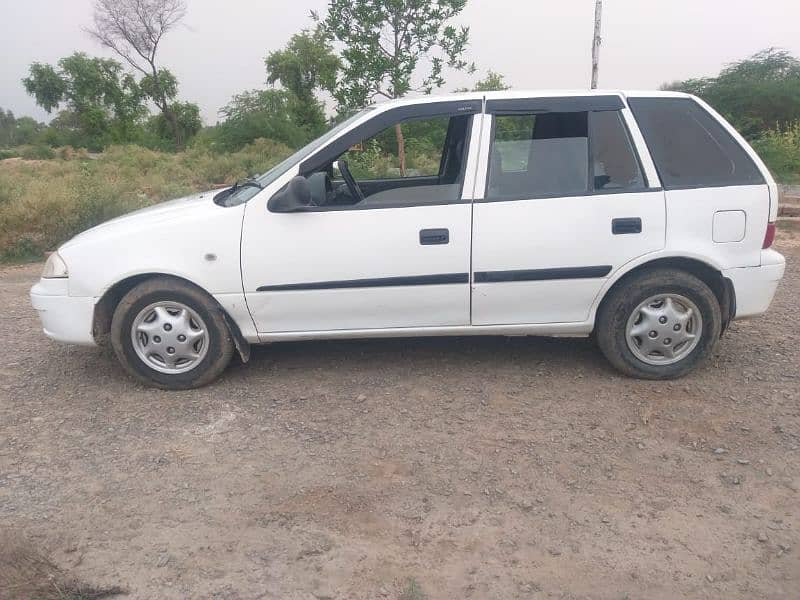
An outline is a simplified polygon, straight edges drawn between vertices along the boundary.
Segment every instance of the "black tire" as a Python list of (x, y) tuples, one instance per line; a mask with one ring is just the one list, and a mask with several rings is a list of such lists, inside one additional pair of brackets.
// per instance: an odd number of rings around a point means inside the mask
[[(649, 271), (630, 277), (614, 288), (604, 300), (597, 315), (595, 332), (598, 345), (610, 363), (618, 370), (631, 377), (656, 380), (680, 378), (698, 366), (710, 356), (721, 335), (721, 310), (716, 296), (706, 284), (692, 274), (678, 270), (662, 268)], [(676, 363), (657, 365), (648, 364), (636, 356), (628, 346), (626, 330), (629, 318), (639, 305), (650, 297), (661, 294), (676, 294), (691, 300), (699, 309), (702, 319), (702, 330), (700, 339), (695, 347)]]
[[(231, 335), (220, 308), (211, 297), (195, 286), (172, 278), (160, 277), (147, 280), (134, 287), (121, 299), (114, 312), (111, 325), (111, 344), (120, 363), (129, 374), (145, 384), (168, 390), (182, 390), (198, 388), (215, 380), (225, 369), (233, 356), (234, 344)], [(208, 336), (208, 346), (205, 356), (190, 370), (179, 373), (163, 373), (149, 366), (135, 351), (131, 335), (133, 322), (141, 311), (152, 304), (161, 301), (181, 303), (196, 312), (206, 325)]]

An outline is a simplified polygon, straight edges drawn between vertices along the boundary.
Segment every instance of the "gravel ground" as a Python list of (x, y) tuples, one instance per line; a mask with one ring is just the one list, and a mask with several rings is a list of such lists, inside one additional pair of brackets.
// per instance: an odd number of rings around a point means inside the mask
[(96, 585), (122, 585), (132, 598), (300, 599), (607, 598), (799, 598), (800, 594), (800, 336), (797, 320), (800, 284), (800, 245), (785, 233), (778, 246), (790, 260), (786, 278), (767, 318), (733, 323), (708, 366), (680, 381), (661, 383), (630, 380), (613, 373), (589, 340), (474, 338), (293, 343), (257, 349), (250, 365), (235, 364), (218, 383), (199, 391), (170, 393), (146, 389), (126, 378), (111, 356), (97, 349), (69, 348), (50, 342), (42, 335), (26, 294), (41, 265), (0, 269), (0, 336), (5, 346), (0, 372), (0, 526), (25, 536), (69, 573)]

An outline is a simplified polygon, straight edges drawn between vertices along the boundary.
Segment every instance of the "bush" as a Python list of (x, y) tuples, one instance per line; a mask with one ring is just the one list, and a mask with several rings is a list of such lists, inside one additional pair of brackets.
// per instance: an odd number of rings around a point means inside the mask
[(785, 130), (777, 130), (769, 131), (752, 142), (754, 148), (770, 169), (775, 177), (782, 183), (793, 183), (800, 182), (800, 122), (796, 122)]
[(208, 189), (265, 171), (292, 152), (287, 146), (268, 140), (257, 140), (237, 153), (218, 155), (206, 149), (196, 148), (177, 154), (166, 153), (135, 146), (113, 146), (92, 161), (84, 151), (60, 150), (63, 160), (42, 160), (38, 162), (6, 161), (0, 164), (0, 261), (18, 261), (42, 255), (81, 231), (114, 217), (161, 201)]
[(19, 150), (12, 148), (0, 148), (0, 160), (3, 160), (11, 158), (15, 158), (19, 156)]
[(19, 147), (19, 154), (23, 159), (30, 160), (47, 160), (55, 157), (55, 153), (52, 148), (42, 144), (38, 144), (34, 145), (30, 145)]

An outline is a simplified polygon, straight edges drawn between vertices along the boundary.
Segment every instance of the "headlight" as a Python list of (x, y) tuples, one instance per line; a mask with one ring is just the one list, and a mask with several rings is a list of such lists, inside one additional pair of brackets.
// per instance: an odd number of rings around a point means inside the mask
[(53, 252), (48, 258), (43, 269), (42, 278), (68, 278), (68, 272), (67, 265), (57, 252)]

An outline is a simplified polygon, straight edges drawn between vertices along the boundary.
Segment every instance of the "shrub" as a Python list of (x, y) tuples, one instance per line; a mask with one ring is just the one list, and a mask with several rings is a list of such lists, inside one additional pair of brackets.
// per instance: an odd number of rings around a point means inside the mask
[(43, 254), (41, 249), (35, 241), (28, 237), (23, 237), (16, 240), (8, 247), (3, 249), (2, 253), (0, 253), (0, 261), (5, 262), (12, 262), (16, 263), (33, 261), (41, 259)]
[(752, 142), (754, 148), (773, 173), (776, 178), (783, 183), (791, 183), (800, 182), (800, 121), (783, 130), (775, 130), (769, 131)]
[(19, 156), (19, 151), (14, 148), (0, 148), (0, 160), (3, 160), (11, 158), (15, 158)]
[(55, 152), (49, 146), (41, 144), (21, 146), (19, 150), (19, 154), (23, 159), (30, 160), (47, 160), (55, 157)]
[(71, 146), (64, 146), (54, 150), (55, 157), (64, 160), (68, 160), (85, 159), (89, 157), (89, 153), (86, 149), (80, 148), (76, 149)]

